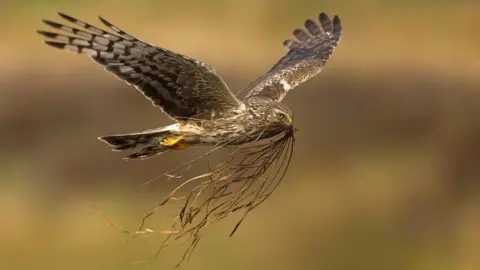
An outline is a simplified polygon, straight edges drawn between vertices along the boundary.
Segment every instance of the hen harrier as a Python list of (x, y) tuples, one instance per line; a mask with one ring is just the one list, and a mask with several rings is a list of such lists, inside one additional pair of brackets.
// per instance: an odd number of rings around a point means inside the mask
[(339, 17), (335, 16), (332, 21), (324, 12), (318, 16), (319, 24), (309, 18), (304, 25), (307, 30), (295, 29), (293, 33), (297, 40), (284, 40), (283, 44), (289, 51), (264, 75), (252, 82), (244, 89), (234, 94), (213, 67), (188, 57), (147, 43), (136, 38), (120, 29), (100, 16), (99, 20), (113, 32), (108, 32), (63, 13), (57, 13), (60, 17), (78, 26), (79, 29), (48, 20), (42, 21), (49, 26), (73, 35), (67, 35), (46, 31), (36, 31), (48, 39), (45, 43), (53, 47), (87, 55), (96, 62), (125, 82), (134, 86), (177, 123), (168, 126), (136, 133), (107, 136), (98, 138), (119, 151), (135, 148), (139, 149), (125, 158), (147, 158), (171, 149), (183, 149), (190, 145), (213, 145), (223, 142), (232, 145), (237, 145), (252, 141), (273, 137), (283, 132), (292, 132), (293, 115), (291, 111), (282, 101), (287, 93), (300, 84), (321, 72), (341, 37), (341, 25)]
[[(193, 181), (201, 182), (185, 197), (185, 203), (165, 241), (175, 234), (175, 240), (185, 235), (190, 237), (191, 243), (181, 261), (187, 259), (199, 241), (201, 229), (214, 221), (221, 219), (240, 209), (246, 210), (230, 235), (235, 232), (247, 213), (266, 200), (279, 184), (286, 172), (292, 154), (294, 141), (293, 114), (282, 100), (290, 90), (321, 72), (341, 38), (341, 24), (338, 16), (334, 16), (332, 21), (324, 12), (318, 16), (319, 24), (309, 18), (304, 24), (307, 31), (296, 28), (293, 32), (296, 39), (283, 41), (288, 51), (267, 73), (249, 84), (246, 88), (234, 94), (215, 70), (211, 66), (183, 55), (144, 42), (126, 33), (99, 16), (103, 24), (113, 31), (107, 32), (63, 13), (57, 13), (60, 17), (78, 26), (79, 29), (48, 20), (43, 20), (48, 26), (72, 34), (67, 35), (46, 31), (36, 31), (48, 39), (45, 43), (53, 47), (87, 55), (111, 73), (135, 87), (177, 123), (168, 126), (136, 133), (99, 137), (117, 151), (138, 149), (124, 158), (147, 158), (171, 150), (180, 150), (192, 145), (213, 145), (215, 149), (227, 145), (239, 145), (244, 154), (237, 161), (233, 158), (219, 164), (207, 172), (186, 180), (171, 192), (159, 206), (166, 204), (182, 186)], [(146, 215), (136, 233), (153, 232), (149, 229), (144, 229), (145, 221), (154, 211)], [(246, 146), (255, 141), (267, 142), (256, 146)], [(172, 177), (180, 175), (176, 172), (164, 174)], [(209, 196), (199, 196), (204, 192), (210, 192)], [(279, 169), (269, 170), (271, 165)], [(267, 170), (275, 172), (268, 175)], [(164, 246), (164, 241), (157, 252)], [(187, 172), (185, 168), (180, 173)]]

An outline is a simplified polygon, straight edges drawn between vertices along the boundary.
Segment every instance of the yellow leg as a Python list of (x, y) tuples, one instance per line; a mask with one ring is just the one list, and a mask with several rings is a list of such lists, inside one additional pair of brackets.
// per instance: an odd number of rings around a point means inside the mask
[(171, 149), (180, 150), (182, 150), (188, 147), (188, 144), (181, 142), (178, 143), (171, 147)]
[(184, 136), (185, 135), (180, 135), (178, 136), (167, 137), (165, 138), (160, 142), (161, 145), (177, 150), (181, 150), (185, 149), (188, 145), (187, 144), (183, 142)]

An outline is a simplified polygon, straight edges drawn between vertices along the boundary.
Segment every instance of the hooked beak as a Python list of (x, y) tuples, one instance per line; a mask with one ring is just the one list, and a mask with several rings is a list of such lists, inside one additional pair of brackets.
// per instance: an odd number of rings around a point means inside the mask
[(292, 117), (288, 117), (287, 120), (290, 124), (293, 124), (293, 120)]
[(289, 116), (287, 120), (288, 120), (287, 128), (288, 127), (290, 129), (294, 128), (293, 127), (293, 119), (290, 117)]

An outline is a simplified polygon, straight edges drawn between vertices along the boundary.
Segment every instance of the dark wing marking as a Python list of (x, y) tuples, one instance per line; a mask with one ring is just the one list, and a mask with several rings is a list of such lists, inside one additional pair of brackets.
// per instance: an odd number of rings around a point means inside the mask
[(281, 101), (288, 91), (321, 72), (339, 41), (341, 36), (341, 23), (339, 17), (335, 15), (332, 22), (324, 12), (319, 15), (320, 26), (311, 19), (305, 20), (305, 27), (308, 32), (302, 29), (295, 29), (293, 33), (297, 40), (287, 40), (283, 43), (289, 50), (287, 54), (282, 58), (263, 76), (250, 83), (246, 88), (239, 92), (237, 96), (242, 100), (257, 96), (269, 97), (277, 101)]
[(229, 89), (221, 77), (211, 66), (183, 55), (161, 48), (152, 45), (137, 39), (118, 28), (101, 17), (98, 18), (115, 33), (108, 32), (65, 14), (57, 13), (60, 17), (78, 26), (82, 29), (72, 27), (48, 20), (43, 20), (44, 23), (53, 28), (72, 34), (71, 36), (47, 31), (36, 31), (48, 39), (45, 43), (56, 48), (63, 49), (90, 56), (95, 62), (104, 66), (106, 70), (114, 74), (119, 78), (133, 85), (157, 106), (161, 108), (168, 115), (176, 120), (182, 120), (192, 117), (218, 117), (223, 114), (238, 110), (243, 110), (244, 106)]

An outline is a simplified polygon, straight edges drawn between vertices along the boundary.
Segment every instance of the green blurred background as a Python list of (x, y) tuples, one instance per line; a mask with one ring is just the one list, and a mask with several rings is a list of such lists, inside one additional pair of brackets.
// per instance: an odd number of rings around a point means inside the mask
[[(320, 11), (340, 15), (344, 29), (342, 41), (322, 74), (293, 91), (285, 100), (296, 113), (297, 141), (294, 158), (285, 180), (272, 197), (250, 215), (233, 238), (227, 237), (236, 220), (231, 218), (211, 226), (186, 268), (194, 269), (480, 269), (480, 33), (480, 2), (447, 0), (364, 0), (360, 1), (332, 0), (253, 0), (69, 1), (18, 1), (0, 0), (0, 22), (2, 33), (0, 45), (0, 159), (0, 269), (169, 269), (178, 261), (185, 247), (175, 243), (153, 262), (143, 263), (155, 250), (163, 238), (160, 234), (133, 238), (111, 227), (102, 214), (128, 229), (135, 229), (142, 217), (158, 203), (175, 183), (160, 180), (143, 188), (139, 185), (203, 150), (191, 149), (142, 161), (125, 162), (95, 137), (108, 134), (138, 131), (167, 124), (171, 121), (135, 90), (105, 72), (86, 57), (50, 49), (34, 31), (43, 28), (40, 18), (57, 19), (55, 11), (61, 11), (98, 25), (96, 15), (100, 14), (138, 38), (214, 65), (233, 89), (239, 89), (270, 68), (285, 52), (281, 42), (308, 17), (316, 17)], [(179, 203), (172, 203), (156, 215), (149, 224), (150, 229), (168, 229)]]

